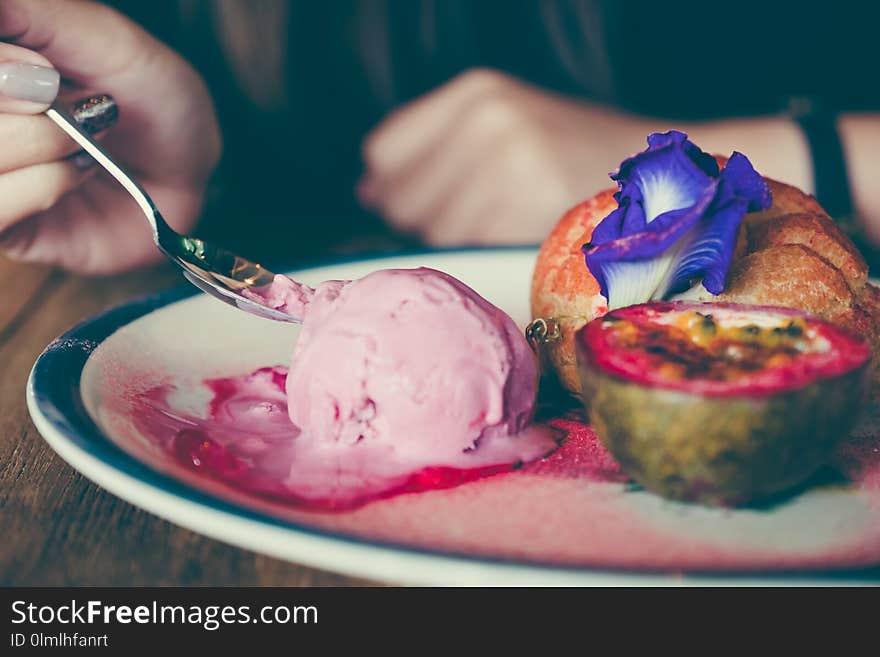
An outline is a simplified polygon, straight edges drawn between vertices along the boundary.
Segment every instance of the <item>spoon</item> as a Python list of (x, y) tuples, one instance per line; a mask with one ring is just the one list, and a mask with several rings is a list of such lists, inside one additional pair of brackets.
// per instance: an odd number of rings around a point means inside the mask
[(302, 319), (241, 296), (241, 290), (261, 287), (272, 283), (275, 274), (259, 264), (197, 238), (181, 235), (169, 227), (148, 195), (140, 185), (106, 154), (100, 146), (78, 126), (77, 122), (55, 103), (45, 114), (90, 155), (125, 188), (137, 203), (151, 225), (154, 243), (166, 256), (183, 270), (183, 275), (195, 286), (214, 297), (241, 310), (265, 318), (284, 322), (301, 323)]

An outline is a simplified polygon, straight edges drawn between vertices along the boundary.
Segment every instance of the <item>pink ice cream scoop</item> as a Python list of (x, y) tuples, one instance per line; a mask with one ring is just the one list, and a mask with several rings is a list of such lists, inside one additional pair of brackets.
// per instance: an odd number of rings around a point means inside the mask
[(535, 459), (554, 449), (555, 443), (546, 432), (526, 431), (534, 411), (538, 379), (536, 358), (514, 320), (463, 283), (444, 272), (425, 268), (376, 271), (356, 281), (327, 281), (313, 290), (280, 276), (262, 296), (263, 301), (304, 319), (286, 383), (290, 419), (301, 431), (297, 451), (339, 463), (346, 471), (392, 476), (427, 466), (475, 467)]

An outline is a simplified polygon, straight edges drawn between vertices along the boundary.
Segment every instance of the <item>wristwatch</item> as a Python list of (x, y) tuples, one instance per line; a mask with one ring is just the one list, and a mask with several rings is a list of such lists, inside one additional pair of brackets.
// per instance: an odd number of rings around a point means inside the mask
[(834, 218), (852, 216), (853, 206), (845, 155), (836, 122), (837, 117), (820, 98), (809, 96), (796, 96), (789, 99), (789, 115), (799, 126), (808, 144), (812, 159), (815, 196), (820, 205)]
[(815, 195), (818, 202), (862, 253), (872, 273), (880, 272), (880, 250), (866, 236), (856, 214), (850, 186), (845, 154), (837, 125), (837, 115), (821, 99), (811, 96), (796, 96), (789, 99), (788, 114), (799, 126), (807, 142), (811, 154)]

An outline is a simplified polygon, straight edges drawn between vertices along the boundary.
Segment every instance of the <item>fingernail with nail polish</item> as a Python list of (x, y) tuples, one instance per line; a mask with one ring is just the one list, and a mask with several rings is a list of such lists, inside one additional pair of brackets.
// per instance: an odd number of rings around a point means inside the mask
[(14, 99), (47, 104), (54, 101), (59, 89), (60, 77), (59, 73), (53, 68), (14, 62), (1, 62), (0, 67), (0, 95)]
[(95, 134), (111, 127), (118, 119), (118, 107), (113, 97), (107, 94), (101, 94), (80, 100), (72, 105), (71, 112), (74, 119), (84, 131), (90, 134)]
[(78, 169), (84, 171), (96, 164), (96, 160), (88, 153), (84, 151), (80, 151), (72, 156), (71, 160)]

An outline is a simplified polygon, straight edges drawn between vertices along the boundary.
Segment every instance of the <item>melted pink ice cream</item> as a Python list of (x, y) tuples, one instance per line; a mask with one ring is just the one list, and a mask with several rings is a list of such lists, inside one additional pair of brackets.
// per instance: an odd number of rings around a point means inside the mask
[[(120, 416), (131, 420), (138, 432), (128, 438), (130, 449), (161, 470), (220, 497), (314, 529), (456, 553), (580, 566), (650, 569), (698, 570), (853, 567), (880, 563), (880, 440), (875, 432), (855, 436), (834, 461), (836, 470), (849, 481), (844, 489), (840, 478), (811, 482), (810, 489), (797, 491), (777, 509), (709, 510), (666, 501), (622, 483), (628, 479), (586, 423), (583, 414), (552, 405), (541, 408), (537, 431), (552, 431), (561, 445), (550, 455), (523, 465), (512, 463), (468, 469), (429, 466), (392, 479), (364, 476), (359, 484), (333, 461), (295, 464), (299, 458), (297, 429), (288, 420), (285, 389), (286, 367), (264, 368), (252, 373), (202, 381), (212, 394), (206, 408), (193, 408), (191, 382), (145, 388), (136, 384), (129, 393), (115, 398)], [(852, 501), (840, 508), (827, 498), (817, 507), (810, 500), (817, 486), (827, 486)], [(308, 479), (298, 477), (310, 467), (316, 476)], [(334, 490), (328, 483), (343, 482)]]
[[(310, 441), (288, 419), (285, 387), (287, 369), (279, 366), (262, 368), (248, 375), (211, 379), (202, 382), (213, 394), (204, 412), (196, 414), (175, 407), (173, 386), (160, 386), (138, 394), (133, 400), (133, 417), (140, 433), (168, 453), (181, 465), (240, 490), (270, 500), (313, 510), (343, 510), (402, 493), (449, 488), (487, 476), (510, 471), (523, 465), (519, 459), (501, 459), (496, 453), (492, 457), (463, 461), (460, 467), (432, 463), (402, 467), (397, 460), (381, 461), (382, 452), (375, 449), (337, 449), (318, 440)], [(558, 428), (542, 427), (527, 428), (517, 439), (542, 448), (541, 456), (555, 449), (561, 434)]]
[[(127, 449), (164, 472), (223, 499), (319, 530), (461, 554), (569, 565), (644, 569), (707, 570), (861, 566), (880, 563), (880, 440), (874, 430), (852, 438), (835, 458), (833, 472), (765, 509), (715, 510), (683, 507), (625, 485), (627, 477), (578, 412), (566, 411), (562, 395), (540, 410), (538, 421), (530, 425), (537, 377), (530, 350), (509, 318), (455, 279), (429, 270), (379, 272), (356, 282), (333, 281), (311, 289), (280, 277), (261, 297), (305, 318), (291, 369), (279, 366), (202, 381), (163, 383), (130, 381), (108, 401)], [(813, 495), (818, 486), (830, 486), (842, 495)], [(209, 390), (207, 402), (198, 393)]]
[[(360, 496), (370, 489), (381, 490), (399, 486), (408, 476), (426, 468), (480, 469), (532, 461), (555, 449), (556, 443), (549, 431), (528, 430), (534, 411), (538, 380), (537, 363), (529, 345), (511, 318), (461, 282), (444, 272), (424, 268), (381, 270), (355, 281), (328, 281), (312, 289), (279, 275), (269, 287), (247, 293), (249, 297), (304, 319), (286, 382), (287, 410), (298, 435), (292, 442), (288, 476), (312, 496), (347, 498), (353, 490)], [(249, 413), (259, 413), (259, 407), (251, 405)], [(272, 399), (272, 390), (265, 390), (266, 399)]]

